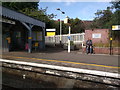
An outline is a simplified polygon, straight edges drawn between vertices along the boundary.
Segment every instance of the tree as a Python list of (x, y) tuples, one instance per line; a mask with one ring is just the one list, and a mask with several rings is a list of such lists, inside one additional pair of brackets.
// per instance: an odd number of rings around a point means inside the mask
[(94, 14), (97, 16), (94, 20), (94, 24), (92, 24), (96, 27), (94, 28), (110, 28), (111, 27), (111, 23), (110, 23), (112, 19), (113, 14), (110, 7), (106, 7), (108, 8), (105, 10), (99, 10)]
[(115, 8), (115, 11), (113, 17), (113, 24), (120, 24), (120, 1), (118, 0), (116, 0), (110, 3), (112, 3), (112, 6), (111, 6), (114, 10)]
[(38, 9), (38, 2), (3, 2), (2, 5), (9, 8), (17, 11), (27, 8), (31, 8)]
[(99, 19), (101, 16), (103, 12), (102, 10), (96, 10), (98, 11), (94, 14), (97, 16), (96, 19)]
[(43, 8), (45, 9), (42, 8), (38, 9), (38, 2), (3, 2), (3, 4), (2, 5), (6, 7), (17, 11), (25, 14), (29, 16), (37, 19), (46, 23), (46, 28), (53, 28), (54, 26), (54, 21), (52, 19), (57, 15), (52, 14), (54, 13), (50, 14), (47, 14), (46, 12), (48, 8), (49, 7)]
[[(105, 10), (99, 10), (94, 14), (97, 16), (94, 20), (93, 27), (96, 28), (106, 28), (111, 29), (112, 25), (120, 25), (120, 1), (118, 0), (114, 0), (116, 1), (112, 2), (111, 1), (112, 5), (111, 7), (107, 7), (107, 9)], [(114, 40), (117, 39), (117, 41), (120, 37), (120, 31), (115, 32), (117, 31), (112, 31), (112, 33)], [(113, 13), (112, 10), (114, 9), (115, 9)]]
[[(116, 0), (110, 3), (112, 3), (112, 8), (116, 10), (115, 11), (112, 19), (112, 25), (120, 25), (120, 1), (118, 0)], [(114, 39), (119, 40), (120, 40), (120, 31), (113, 31), (112, 34), (114, 38)]]
[(78, 18), (74, 18), (76, 19), (70, 19), (71, 29), (71, 33), (80, 33), (84, 32), (85, 28), (83, 22)]
[(120, 1), (118, 0), (116, 0), (110, 3), (114, 4), (112, 6), (113, 9), (114, 7), (116, 10), (120, 10)]

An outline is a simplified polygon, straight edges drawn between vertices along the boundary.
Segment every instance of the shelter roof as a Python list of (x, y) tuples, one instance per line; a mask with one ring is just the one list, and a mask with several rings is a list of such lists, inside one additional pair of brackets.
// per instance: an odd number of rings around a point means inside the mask
[(31, 24), (42, 27), (45, 27), (45, 23), (34, 18), (28, 16), (19, 12), (12, 10), (2, 6), (0, 6), (0, 8), (3, 8), (1, 9), (0, 10), (0, 15), (8, 18), (16, 20), (27, 23)]

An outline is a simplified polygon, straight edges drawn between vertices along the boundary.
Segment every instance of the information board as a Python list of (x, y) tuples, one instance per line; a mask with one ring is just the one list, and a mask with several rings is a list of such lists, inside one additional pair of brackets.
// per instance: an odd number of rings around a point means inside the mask
[(47, 32), (47, 36), (54, 36), (55, 34), (55, 32)]
[(93, 35), (92, 33), (92, 38), (101, 38), (101, 33), (94, 33)]
[(46, 29), (46, 32), (47, 36), (55, 36), (56, 34), (56, 29)]

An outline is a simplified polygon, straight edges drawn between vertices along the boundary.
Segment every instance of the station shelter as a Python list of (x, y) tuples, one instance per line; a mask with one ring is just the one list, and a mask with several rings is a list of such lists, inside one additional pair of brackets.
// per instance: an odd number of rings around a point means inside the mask
[(1, 18), (0, 23), (2, 23), (2, 50), (3, 52), (16, 51), (25, 50), (29, 52), (30, 54), (35, 48), (36, 46), (38, 51), (39, 50), (45, 49), (45, 23), (34, 18), (28, 16), (19, 12), (12, 10), (2, 6), (0, 6), (1, 10), (2, 10), (0, 14)]

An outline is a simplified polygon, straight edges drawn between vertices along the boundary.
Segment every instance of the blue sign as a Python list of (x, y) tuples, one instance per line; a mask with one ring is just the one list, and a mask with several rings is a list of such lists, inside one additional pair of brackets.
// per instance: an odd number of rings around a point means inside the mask
[(71, 38), (69, 35), (68, 37), (69, 41)]

